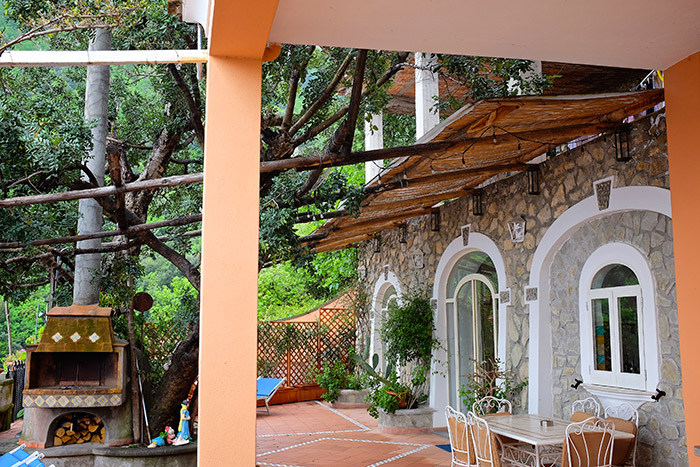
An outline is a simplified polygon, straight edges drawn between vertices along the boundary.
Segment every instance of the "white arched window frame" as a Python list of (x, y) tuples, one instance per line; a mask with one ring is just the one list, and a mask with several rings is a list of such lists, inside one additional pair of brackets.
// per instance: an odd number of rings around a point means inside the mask
[[(623, 243), (608, 243), (595, 250), (587, 260), (582, 269), (579, 284), (579, 302), (581, 369), (586, 389), (603, 399), (611, 399), (634, 398), (634, 390), (641, 393), (637, 395), (640, 400), (646, 400), (659, 382), (659, 346), (656, 322), (655, 289), (655, 282), (648, 263), (644, 255), (633, 246)], [(593, 319), (591, 309), (591, 300), (598, 297), (614, 298), (633, 295), (638, 298), (637, 304), (639, 321), (640, 361), (640, 375), (625, 374), (619, 371), (619, 362), (610, 372), (596, 371), (595, 366), (594, 352)], [(597, 273), (607, 266), (621, 264), (632, 270), (639, 282), (638, 286), (617, 287), (609, 290), (603, 289), (591, 289), (592, 282)], [(615, 314), (615, 309), (611, 306), (611, 312)], [(615, 346), (613, 352), (620, 352)], [(615, 334), (612, 339), (619, 338)], [(613, 329), (614, 333), (620, 332)]]
[[(379, 355), (380, 359), (380, 366), (383, 371), (384, 362), (381, 347), (380, 331), (382, 321), (389, 303), (394, 297), (400, 304), (401, 298), (402, 290), (397, 277), (392, 271), (385, 274), (387, 275), (382, 274), (381, 278), (376, 282), (373, 295), (370, 322), (370, 342), (369, 363), (372, 364), (372, 358), (375, 353)], [(394, 294), (389, 293), (393, 290)]]
[[(446, 298), (446, 304), (452, 304), (452, 308), (453, 317), (451, 322), (455, 324), (452, 330), (455, 349), (454, 353), (456, 362), (462, 362), (463, 360), (460, 354), (459, 335), (459, 319), (458, 315), (462, 312), (471, 312), (472, 334), (472, 358), (482, 362), (484, 358), (483, 354), (484, 350), (480, 343), (481, 328), (483, 324), (477, 315), (476, 304), (477, 288), (477, 282), (484, 283), (489, 290), (492, 298), (492, 313), (493, 319), (492, 326), (494, 349), (494, 356), (498, 356), (498, 346), (499, 340), (498, 325), (499, 321), (498, 316), (498, 301), (495, 289), (490, 279), (482, 274), (475, 273), (469, 274), (462, 278), (455, 288), (453, 296)], [(457, 297), (464, 286), (471, 286), (472, 310), (460, 310), (457, 304)], [(455, 380), (456, 387), (451, 388), (458, 395), (462, 383), (457, 376)]]
[[(442, 413), (450, 402), (449, 394), (452, 389), (449, 384), (447, 376), (447, 341), (448, 337), (446, 299), (447, 282), (451, 271), (457, 262), (465, 255), (472, 251), (482, 251), (490, 257), (496, 270), (498, 291), (510, 293), (507, 283), (505, 263), (502, 253), (494, 241), (487, 236), (477, 232), (471, 232), (468, 236), (468, 244), (464, 245), (464, 238), (460, 236), (456, 237), (447, 247), (441, 256), (436, 271), (433, 286), (433, 300), (437, 306), (435, 319), (436, 335), (442, 346), (434, 351), (431, 367), (431, 382), (429, 400), (430, 404), (438, 413)], [(507, 308), (510, 302), (499, 300), (498, 307), (499, 336), (506, 336)], [(507, 358), (506, 351), (505, 338), (500, 338), (497, 347), (497, 355), (503, 359)], [(444, 421), (434, 416), (434, 427), (445, 426)]]

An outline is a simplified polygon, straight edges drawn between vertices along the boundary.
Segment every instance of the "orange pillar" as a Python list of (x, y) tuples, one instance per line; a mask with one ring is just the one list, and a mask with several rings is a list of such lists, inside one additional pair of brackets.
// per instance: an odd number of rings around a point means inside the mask
[(679, 328), (685, 414), (689, 461), (690, 466), (700, 466), (700, 457), (694, 455), (694, 446), (700, 444), (700, 367), (697, 362), (700, 351), (700, 340), (697, 333), (700, 328), (700, 288), (698, 280), (698, 269), (700, 265), (700, 247), (698, 243), (700, 228), (700, 215), (696, 206), (700, 198), (700, 145), (697, 140), (700, 129), (700, 51), (676, 64), (665, 72), (665, 91), (670, 179), (672, 207)]
[(198, 466), (240, 465), (255, 466), (255, 418), (257, 291), (260, 120), (261, 90), (261, 60), (210, 57), (208, 69), (204, 180), (200, 341), (200, 402)]
[(200, 340), (200, 404), (198, 450), (198, 465), (205, 467), (242, 465), (255, 466), (255, 401), (257, 341), (257, 290), (261, 84), (262, 60), (274, 58), (274, 50), (266, 50), (267, 39), (277, 8), (278, 0), (210, 2), (209, 57), (207, 72), (207, 94), (203, 210)]

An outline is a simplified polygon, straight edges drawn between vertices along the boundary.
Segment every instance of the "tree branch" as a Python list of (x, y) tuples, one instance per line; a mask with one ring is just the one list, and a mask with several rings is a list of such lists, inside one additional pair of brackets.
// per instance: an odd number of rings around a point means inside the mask
[(127, 236), (131, 236), (143, 231), (164, 227), (187, 225), (192, 223), (201, 222), (202, 218), (202, 214), (196, 214), (163, 221), (133, 225), (124, 230), (120, 229), (109, 231), (99, 232), (47, 239), (34, 240), (25, 244), (21, 242), (10, 242), (0, 243), (0, 250), (26, 247), (27, 245), (32, 246), (40, 246), (73, 243), (81, 240), (119, 236), (122, 235)]
[(204, 148), (204, 127), (202, 121), (202, 116), (201, 111), (195, 100), (189, 88), (175, 65), (171, 63), (167, 65), (169, 71), (178, 86), (182, 92), (186, 102), (190, 111), (190, 120), (192, 124), (198, 140), (202, 148)]
[[(293, 145), (296, 147), (304, 143), (329, 127), (339, 120), (348, 110), (350, 106), (346, 106), (335, 113), (330, 117), (298, 138), (294, 139)], [(403, 68), (403, 64), (400, 63), (393, 66), (376, 82), (374, 89), (378, 89), (385, 84), (399, 71)], [(362, 99), (373, 92), (367, 89), (362, 92)], [(399, 61), (403, 61), (408, 55), (406, 52), (399, 57)]]
[[(112, 186), (89, 188), (64, 192), (3, 199), (0, 199), (0, 208), (5, 208), (28, 205), (91, 198), (97, 198), (110, 196), (120, 192), (130, 192), (182, 185), (203, 182), (203, 173), (195, 173), (134, 182), (126, 184), (120, 188)], [(87, 185), (87, 181), (82, 183)]]
[(302, 126), (322, 107), (333, 94), (344, 75), (352, 59), (352, 51), (345, 58), (339, 67), (330, 83), (326, 87), (319, 97), (289, 129), (289, 135), (292, 136), (297, 133)]

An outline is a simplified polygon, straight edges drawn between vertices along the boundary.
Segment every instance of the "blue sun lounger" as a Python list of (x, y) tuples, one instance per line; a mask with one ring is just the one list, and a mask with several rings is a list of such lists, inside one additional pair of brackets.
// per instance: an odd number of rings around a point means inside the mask
[(268, 415), (269, 413), (269, 401), (278, 389), (281, 387), (285, 380), (285, 378), (278, 379), (276, 378), (263, 378), (259, 377), (257, 381), (256, 400), (264, 400), (266, 407)]
[[(47, 467), (40, 460), (45, 456), (37, 451), (32, 454), (28, 454), (24, 449), (27, 445), (22, 445), (5, 454), (0, 457), (0, 467)], [(52, 463), (50, 467), (55, 467)]]

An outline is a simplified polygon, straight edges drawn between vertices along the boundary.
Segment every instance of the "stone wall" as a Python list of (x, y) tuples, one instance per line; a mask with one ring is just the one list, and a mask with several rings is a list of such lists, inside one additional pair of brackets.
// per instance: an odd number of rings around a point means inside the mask
[(638, 457), (637, 466), (668, 466), (687, 465), (687, 453), (685, 449), (685, 435), (676, 304), (672, 228), (670, 219), (663, 215), (647, 211), (621, 212), (591, 221), (575, 232), (556, 254), (551, 269), (552, 278), (550, 296), (553, 354), (553, 401), (554, 415), (563, 418), (570, 416), (569, 408), (574, 400), (590, 396), (584, 389), (574, 390), (569, 386), (574, 376), (581, 375), (579, 331), (579, 274), (586, 260), (598, 247), (611, 242), (622, 242), (634, 246), (647, 256), (657, 288), (655, 296), (657, 311), (658, 336), (661, 354), (661, 382), (658, 387), (668, 393), (658, 404), (651, 401), (640, 406)]
[[(460, 227), (469, 223), (472, 231), (485, 235), (495, 242), (503, 255), (511, 298), (507, 316), (506, 366), (522, 379), (528, 377), (529, 309), (522, 294), (528, 282), (534, 253), (545, 232), (559, 216), (576, 203), (594, 194), (593, 182), (614, 175), (614, 187), (643, 186), (669, 187), (665, 116), (661, 113), (632, 122), (630, 142), (632, 161), (616, 162), (614, 141), (610, 135), (600, 137), (540, 164), (540, 195), (527, 195), (526, 174), (518, 174), (484, 187), (482, 194), (484, 216), (473, 216), (470, 197), (459, 199), (440, 207), (441, 226), (438, 232), (431, 231), (429, 215), (411, 219), (407, 222), (407, 243), (399, 243), (399, 229), (382, 232), (381, 252), (375, 253), (372, 241), (360, 245), (360, 266), (366, 269), (365, 281), (370, 296), (386, 265), (398, 278), (404, 290), (418, 287), (432, 292), (436, 270), (442, 254), (450, 243), (460, 236)], [(648, 253), (660, 290), (656, 293), (659, 337), (662, 342), (662, 384), (669, 396), (651, 409), (650, 404), (642, 405), (640, 417), (642, 428), (640, 434), (639, 465), (683, 465), (685, 455), (676, 305), (671, 221), (657, 215), (652, 223), (651, 212), (640, 211), (606, 216), (581, 228), (575, 235), (587, 239), (589, 249), (610, 239), (627, 242)], [(577, 358), (568, 359), (579, 344), (565, 349), (557, 349), (562, 317), (552, 315), (553, 339), (559, 360), (554, 362), (554, 386), (555, 404), (569, 404), (573, 396), (566, 389), (572, 377), (559, 381), (558, 375), (571, 372), (580, 375)], [(559, 268), (568, 261), (567, 254), (583, 257), (591, 252), (584, 248), (576, 249), (573, 237), (562, 248), (555, 260)], [(526, 221), (526, 233), (523, 243), (512, 243), (507, 223), (521, 217)], [(576, 287), (566, 289), (568, 311), (575, 314), (578, 309), (578, 284), (576, 277), (572, 277)], [(527, 389), (515, 404), (527, 408)], [(560, 300), (561, 288), (552, 288), (550, 298)], [(608, 235), (591, 240), (601, 229), (611, 229)], [(423, 268), (415, 267), (415, 255), (422, 256)]]

